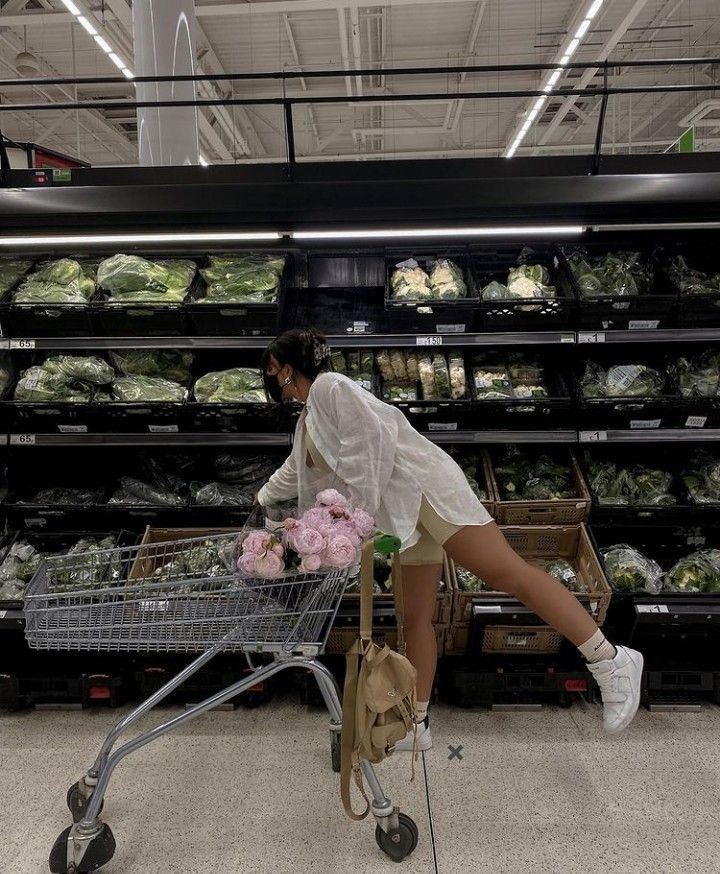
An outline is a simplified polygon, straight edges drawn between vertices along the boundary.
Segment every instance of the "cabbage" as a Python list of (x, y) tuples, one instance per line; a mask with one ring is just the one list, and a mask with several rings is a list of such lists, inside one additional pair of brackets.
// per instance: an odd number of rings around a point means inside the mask
[(118, 377), (112, 384), (112, 395), (114, 400), (126, 403), (149, 402), (161, 402), (180, 403), (186, 399), (187, 391), (183, 386), (175, 382), (160, 377), (138, 376)]
[(602, 550), (606, 575), (610, 584), (615, 590), (625, 592), (644, 591), (654, 594), (659, 593), (662, 571), (658, 564), (627, 544), (618, 544)]
[(191, 261), (174, 260), (153, 262), (137, 256), (119, 254), (100, 262), (97, 276), (99, 285), (110, 293), (110, 299), (116, 302), (178, 303), (183, 300), (196, 273), (196, 265)]
[(196, 400), (201, 403), (239, 403), (243, 402), (264, 403), (268, 401), (264, 390), (262, 376), (259, 370), (254, 368), (233, 368), (228, 370), (208, 373), (197, 380), (194, 387), (194, 395)]
[(108, 363), (95, 356), (69, 356), (60, 355), (48, 357), (41, 365), (32, 366), (23, 372), (15, 388), (15, 400), (27, 402), (87, 402), (96, 395), (100, 387), (109, 384), (114, 378), (114, 372)]
[(161, 377), (174, 382), (186, 384), (190, 381), (193, 358), (192, 352), (177, 350), (153, 349), (139, 349), (127, 351), (116, 351), (110, 352), (111, 359), (116, 368), (123, 374), (127, 376), (144, 376)]
[(82, 270), (80, 264), (74, 260), (65, 258), (55, 261), (47, 262), (39, 267), (32, 276), (35, 280), (41, 282), (46, 282), (59, 285), (68, 285), (72, 282), (78, 280), (82, 277)]
[(233, 303), (269, 303), (276, 302), (279, 285), (285, 262), (284, 256), (260, 253), (248, 253), (244, 255), (211, 256), (210, 267), (200, 271), (207, 283), (206, 296), (200, 299), (200, 303), (228, 302)]

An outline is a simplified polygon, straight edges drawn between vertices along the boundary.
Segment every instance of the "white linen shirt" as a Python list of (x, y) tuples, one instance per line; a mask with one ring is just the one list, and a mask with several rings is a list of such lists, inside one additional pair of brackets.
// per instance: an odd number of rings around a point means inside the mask
[(420, 534), (416, 529), (423, 495), (440, 517), (455, 525), (483, 525), (492, 519), (470, 488), (463, 472), (450, 456), (415, 430), (399, 409), (385, 403), (342, 374), (322, 373), (313, 381), (305, 407), (297, 423), (292, 453), (258, 493), (259, 504), (264, 505), (297, 499), (302, 508), (314, 505), (317, 490), (330, 486), (327, 476), (308, 466), (305, 429), (336, 478), (335, 487), (343, 491), (353, 504), (374, 516), (379, 529), (399, 537), (404, 550), (417, 542)]

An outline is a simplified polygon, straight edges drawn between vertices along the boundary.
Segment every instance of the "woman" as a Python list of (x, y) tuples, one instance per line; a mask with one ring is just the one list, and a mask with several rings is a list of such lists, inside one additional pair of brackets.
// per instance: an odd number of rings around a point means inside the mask
[[(270, 343), (263, 355), (264, 380), (268, 396), (277, 402), (298, 401), (305, 406), (297, 424), (293, 452), (259, 492), (256, 500), (263, 505), (294, 499), (309, 505), (331, 476), (354, 504), (373, 515), (380, 529), (400, 537), (405, 597), (406, 654), (417, 670), (417, 713), (419, 750), (433, 746), (427, 713), (438, 653), (432, 620), (442, 568), (443, 552), (497, 590), (513, 595), (572, 642), (583, 655), (600, 688), (604, 706), (604, 729), (615, 735), (630, 723), (638, 709), (643, 659), (639, 652), (620, 646), (614, 648), (578, 601), (562, 584), (516, 555), (470, 488), (460, 467), (441, 449), (414, 430), (399, 410), (383, 402), (345, 376), (331, 371), (329, 349), (322, 334), (311, 330), (286, 332)], [(412, 749), (411, 735), (395, 749)]]

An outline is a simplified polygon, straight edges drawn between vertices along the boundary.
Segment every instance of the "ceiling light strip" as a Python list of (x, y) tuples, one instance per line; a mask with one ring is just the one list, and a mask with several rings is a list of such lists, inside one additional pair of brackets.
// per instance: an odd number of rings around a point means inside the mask
[(373, 229), (363, 230), (349, 229), (310, 231), (296, 231), (291, 234), (292, 238), (298, 240), (366, 239), (387, 238), (458, 237), (528, 236), (571, 236), (583, 234), (585, 227), (581, 225), (532, 225), (520, 226), (495, 226), (442, 228), (384, 229)]
[[(582, 39), (586, 34), (593, 19), (603, 4), (604, 0), (593, 0), (572, 39), (567, 46), (559, 62), (559, 67), (552, 70), (542, 90), (547, 94), (552, 92), (571, 58), (579, 46)], [(537, 102), (527, 115), (525, 120), (505, 154), (505, 158), (512, 158), (524, 139), (539, 113), (539, 107), (536, 112)]]
[(109, 234), (46, 235), (15, 237), (0, 237), (0, 248), (15, 248), (27, 246), (58, 245), (82, 245), (140, 243), (194, 243), (258, 241), (269, 241), (281, 239), (282, 234), (276, 231), (270, 232), (260, 231), (256, 232), (200, 232)]
[(99, 34), (94, 22), (94, 17), (92, 13), (84, 14), (77, 4), (69, 0), (62, 0), (63, 5), (72, 14), (87, 33), (92, 36), (96, 43), (109, 58), (114, 65), (120, 70), (127, 79), (133, 79), (134, 75), (128, 64), (113, 48), (104, 37)]

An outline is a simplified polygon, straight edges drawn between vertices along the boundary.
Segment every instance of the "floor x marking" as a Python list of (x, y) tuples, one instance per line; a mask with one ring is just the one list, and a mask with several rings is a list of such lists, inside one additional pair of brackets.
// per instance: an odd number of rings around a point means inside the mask
[(464, 746), (460, 745), (456, 748), (450, 745), (447, 746), (450, 751), (450, 755), (448, 757), (449, 760), (456, 758), (459, 760), (463, 760), (463, 756), (461, 754)]

